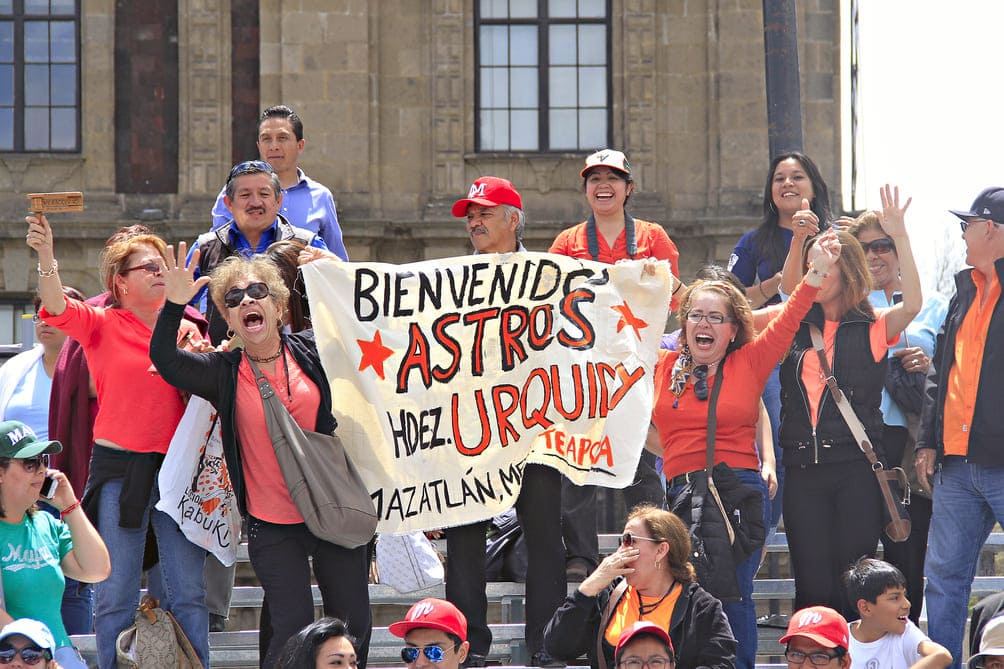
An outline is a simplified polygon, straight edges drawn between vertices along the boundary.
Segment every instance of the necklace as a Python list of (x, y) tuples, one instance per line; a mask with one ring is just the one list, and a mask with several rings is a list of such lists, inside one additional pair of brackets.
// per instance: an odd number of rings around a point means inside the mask
[(283, 351), (283, 346), (280, 340), (280, 346), (276, 353), (272, 355), (267, 356), (257, 357), (245, 351), (245, 354), (253, 361), (259, 363), (264, 363), (271, 362), (276, 360), (282, 355)]
[(639, 619), (655, 611), (669, 595), (672, 591), (675, 585), (675, 580), (673, 580), (666, 591), (658, 600), (651, 604), (644, 604), (640, 591), (636, 591), (638, 598), (638, 605)]

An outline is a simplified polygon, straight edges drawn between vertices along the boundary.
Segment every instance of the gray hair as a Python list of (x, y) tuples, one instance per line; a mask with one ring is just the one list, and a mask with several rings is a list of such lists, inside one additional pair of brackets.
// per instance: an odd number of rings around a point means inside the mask
[(517, 227), (515, 231), (517, 246), (522, 243), (523, 235), (525, 227), (526, 219), (524, 212), (520, 208), (510, 205), (504, 204), (503, 207), (504, 214), (507, 220), (514, 212), (517, 216), (518, 220)]
[(277, 201), (281, 193), (281, 185), (278, 175), (273, 171), (268, 171), (249, 166), (245, 171), (241, 171), (238, 175), (228, 180), (226, 184), (226, 196), (229, 201), (233, 201), (236, 191), (236, 180), (241, 176), (260, 174), (268, 174), (271, 178), (271, 184)]

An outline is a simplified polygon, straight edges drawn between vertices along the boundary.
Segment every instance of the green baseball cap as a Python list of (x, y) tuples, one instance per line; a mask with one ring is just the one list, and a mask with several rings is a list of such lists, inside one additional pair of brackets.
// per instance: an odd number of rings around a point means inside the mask
[(20, 421), (11, 420), (0, 423), (0, 458), (6, 458), (19, 459), (30, 458), (43, 453), (50, 454), (62, 452), (62, 444), (58, 441), (45, 441), (39, 440), (32, 429)]

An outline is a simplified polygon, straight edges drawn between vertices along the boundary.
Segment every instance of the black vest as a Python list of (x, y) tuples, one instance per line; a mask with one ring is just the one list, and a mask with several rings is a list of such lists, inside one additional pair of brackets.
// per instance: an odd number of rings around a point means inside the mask
[[(817, 355), (812, 346), (808, 323), (816, 324), (822, 332), (824, 319), (820, 305), (815, 304), (803, 321), (793, 343), (792, 350), (781, 364), (782, 414), (779, 441), (783, 449), (783, 465), (788, 466), (851, 461), (865, 457), (846, 424), (828, 388), (824, 388), (820, 403), (815, 435), (810, 421), (808, 399), (800, 377), (804, 356)], [(880, 459), (884, 460), (882, 445), (883, 418), (881, 411), (882, 390), (887, 371), (887, 357), (876, 363), (871, 353), (870, 328), (875, 319), (853, 309), (844, 318), (838, 327), (834, 342), (833, 373), (838, 385), (850, 401), (852, 408), (864, 427)]]
[[(198, 236), (197, 243), (201, 253), (199, 263), (200, 276), (206, 276), (228, 257), (239, 255), (239, 250), (230, 243), (230, 232), (235, 223), (232, 221), (227, 224)], [(217, 346), (226, 336), (228, 325), (211, 298), (207, 296), (206, 316), (208, 323), (208, 333), (212, 343)], [(316, 235), (311, 231), (293, 226), (280, 214), (276, 226), (276, 241), (297, 240), (308, 247)]]

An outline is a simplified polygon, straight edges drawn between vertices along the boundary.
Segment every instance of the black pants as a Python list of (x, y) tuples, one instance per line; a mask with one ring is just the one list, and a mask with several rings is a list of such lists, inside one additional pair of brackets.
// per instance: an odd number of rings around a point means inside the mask
[(874, 557), (882, 525), (881, 494), (874, 474), (863, 456), (852, 462), (786, 467), (786, 481), (784, 493), (785, 524), (796, 589), (795, 610), (814, 605), (824, 605), (835, 609), (851, 620), (860, 617), (852, 603), (848, 600), (841, 579), (843, 572), (861, 556)]
[[(567, 592), (564, 553), (561, 536), (561, 476), (554, 468), (530, 463), (524, 470), (521, 490), (515, 506), (527, 547), (526, 618), (525, 630), (528, 651), (531, 656), (542, 648), (544, 626), (564, 600)], [(486, 521), (445, 530), (447, 542), (446, 595), (464, 614), (468, 622), (468, 639), (471, 653), (488, 656), (492, 637), (487, 622), (486, 576)]]
[(368, 591), (368, 570), (366, 546), (348, 549), (321, 540), (311, 534), (304, 524), (287, 525), (271, 524), (249, 516), (248, 525), (248, 548), (251, 564), (262, 585), (271, 614), (260, 621), (261, 633), (269, 636), (268, 651), (260, 662), (261, 666), (270, 669), (278, 658), (284, 643), (302, 628), (314, 621), (314, 606), (311, 591), (310, 558), (312, 558), (314, 575), (322, 596), (325, 615), (339, 618), (347, 622), (350, 633), (357, 638), (356, 651), (360, 668), (365, 666), (371, 632), (371, 621)]
[[(562, 476), (562, 529), (566, 550), (567, 558), (580, 558), (595, 568), (598, 564), (599, 551), (598, 544), (598, 512), (596, 506), (596, 486), (577, 486)], [(655, 456), (647, 451), (643, 451), (632, 484), (622, 490), (628, 514), (637, 504), (648, 503), (661, 508), (665, 503), (666, 491), (654, 466)]]

